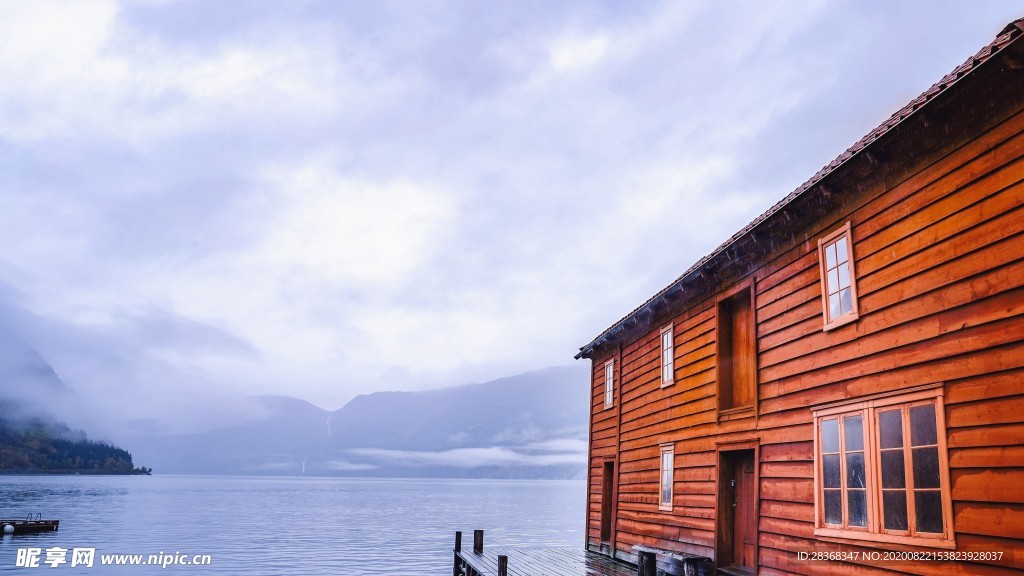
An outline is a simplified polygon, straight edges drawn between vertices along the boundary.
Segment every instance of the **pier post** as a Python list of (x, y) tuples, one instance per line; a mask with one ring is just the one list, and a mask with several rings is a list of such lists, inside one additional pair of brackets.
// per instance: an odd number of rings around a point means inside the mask
[(453, 568), (453, 576), (462, 576), (460, 564), (460, 556), (462, 541), (462, 531), (456, 531), (455, 534), (454, 559)]
[(507, 576), (507, 571), (508, 557), (505, 555), (498, 555), (498, 576)]
[(637, 576), (656, 576), (657, 567), (656, 556), (654, 552), (641, 551), (638, 553)]
[(483, 552), (484, 540), (484, 530), (478, 529), (474, 531), (473, 553), (480, 554)]

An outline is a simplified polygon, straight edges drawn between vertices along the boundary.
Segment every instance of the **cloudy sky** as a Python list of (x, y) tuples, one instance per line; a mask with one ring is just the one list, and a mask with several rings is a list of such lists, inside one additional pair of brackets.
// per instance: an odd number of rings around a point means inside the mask
[(1022, 11), (1019, 2), (784, 2), (200, 1), (0, 1), (0, 320), (43, 353), (65, 381), (95, 398), (133, 413), (206, 395), (286, 393), (335, 409), (356, 394), (379, 389), (414, 389), (484, 380), (571, 361), (576, 350), (985, 44)]

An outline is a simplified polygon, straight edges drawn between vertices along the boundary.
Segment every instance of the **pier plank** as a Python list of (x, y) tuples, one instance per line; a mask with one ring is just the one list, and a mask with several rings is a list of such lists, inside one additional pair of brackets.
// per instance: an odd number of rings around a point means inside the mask
[(498, 555), (508, 556), (508, 576), (635, 576), (636, 568), (632, 566), (589, 551), (573, 548), (533, 548), (485, 547), (481, 553), (475, 553), (470, 549), (464, 549), (456, 554), (479, 576), (498, 576)]

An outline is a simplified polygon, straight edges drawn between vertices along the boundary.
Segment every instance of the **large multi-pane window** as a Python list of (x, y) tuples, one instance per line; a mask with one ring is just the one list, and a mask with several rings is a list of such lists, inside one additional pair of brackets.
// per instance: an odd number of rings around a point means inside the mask
[(662, 445), (660, 456), (660, 479), (659, 510), (672, 511), (674, 471), (674, 447), (671, 445)]
[(894, 395), (815, 409), (815, 502), (817, 511), (816, 534), (857, 539), (945, 547), (953, 545), (952, 515), (944, 427), (941, 386)]
[(604, 404), (605, 408), (609, 408), (613, 406), (614, 392), (614, 360), (608, 360), (605, 364), (605, 377), (604, 400)]
[(819, 260), (822, 279), (822, 298), (824, 322), (824, 329), (828, 330), (858, 319), (858, 309), (857, 294), (852, 245), (851, 224), (847, 223), (844, 227), (819, 240), (818, 245)]
[(673, 327), (671, 324), (662, 328), (660, 333), (661, 363), (661, 370), (662, 374), (661, 383), (662, 386), (667, 386), (674, 383), (674, 342)]

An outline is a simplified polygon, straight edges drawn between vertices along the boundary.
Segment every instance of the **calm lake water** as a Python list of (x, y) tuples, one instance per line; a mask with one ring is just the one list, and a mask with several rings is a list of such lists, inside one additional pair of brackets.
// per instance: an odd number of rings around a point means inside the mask
[[(473, 528), (486, 529), (485, 544), (524, 546), (583, 546), (585, 486), (583, 481), (539, 481), (216, 477), (158, 475), (150, 477), (0, 476), (0, 517), (22, 518), (30, 512), (61, 520), (59, 532), (36, 535), (3, 536), (0, 540), (0, 573), (51, 574), (324, 574), (347, 575), (384, 574), (450, 574), (454, 530), (463, 530), (471, 546)], [(210, 566), (101, 566), (101, 556), (108, 554), (210, 554)], [(71, 551), (66, 563), (55, 567), (45, 564), (47, 548), (96, 548), (93, 568), (71, 567)], [(18, 548), (42, 548), (39, 568), (16, 567)]]

